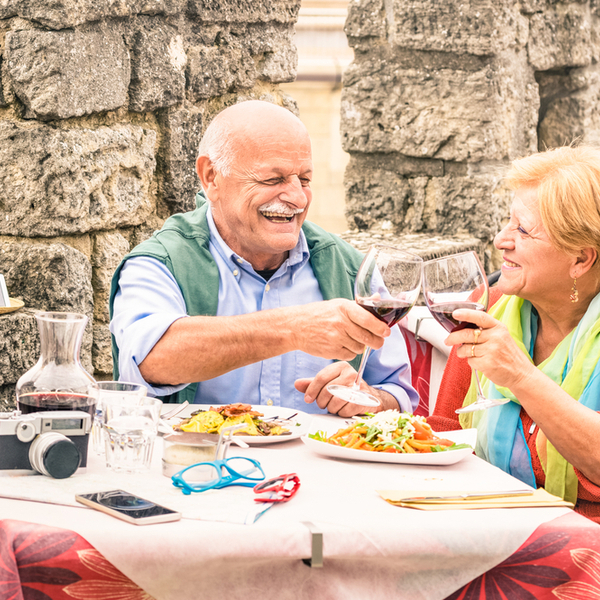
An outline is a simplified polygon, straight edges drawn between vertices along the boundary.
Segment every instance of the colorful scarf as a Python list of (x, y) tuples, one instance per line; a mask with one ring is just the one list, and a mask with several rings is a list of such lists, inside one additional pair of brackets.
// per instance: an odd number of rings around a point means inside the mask
[[(485, 377), (481, 377), (482, 387), (486, 396), (494, 398), (509, 397), (511, 402), (486, 410), (459, 415), (462, 428), (476, 427), (478, 431), (476, 454), (533, 487), (536, 487), (529, 450), (527, 446), (520, 418), (521, 405), (508, 388), (498, 387)], [(600, 294), (593, 299), (579, 324), (538, 367), (572, 397), (595, 411), (600, 410), (600, 377), (593, 377), (600, 355)], [(537, 316), (530, 302), (515, 296), (501, 296), (488, 313), (503, 323), (521, 350), (531, 358), (537, 332)], [(546, 475), (545, 490), (574, 503), (577, 499), (578, 480), (573, 468), (558, 452), (542, 433), (538, 432), (536, 448)], [(462, 406), (469, 405), (477, 399), (474, 376)]]

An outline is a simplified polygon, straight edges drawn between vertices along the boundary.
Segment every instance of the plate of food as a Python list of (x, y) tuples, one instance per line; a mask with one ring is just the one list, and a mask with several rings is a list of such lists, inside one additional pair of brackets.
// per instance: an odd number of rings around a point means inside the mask
[(301, 411), (282, 407), (255, 405), (238, 403), (216, 406), (191, 404), (175, 417), (166, 420), (176, 431), (219, 434), (224, 427), (236, 425), (246, 425), (234, 433), (235, 437), (251, 445), (278, 443), (296, 439), (307, 433), (313, 416)]
[(322, 420), (315, 419), (307, 433), (301, 439), (311, 451), (324, 456), (351, 460), (420, 465), (432, 465), (439, 466), (455, 464), (473, 453), (476, 440), (476, 429), (459, 430), (437, 433), (433, 432), (425, 418), (394, 410), (389, 410), (378, 413), (354, 418), (343, 427), (336, 426)]

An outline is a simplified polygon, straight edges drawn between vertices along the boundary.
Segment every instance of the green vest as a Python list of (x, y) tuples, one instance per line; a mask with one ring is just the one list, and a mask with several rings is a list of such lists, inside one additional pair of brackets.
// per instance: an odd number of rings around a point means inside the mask
[[(191, 212), (176, 214), (167, 219), (162, 228), (154, 233), (152, 237), (140, 244), (124, 258), (113, 275), (109, 304), (109, 313), (112, 320), (114, 300), (118, 287), (119, 274), (126, 260), (135, 256), (151, 257), (163, 263), (173, 275), (179, 286), (185, 301), (188, 315), (193, 316), (203, 315), (216, 316), (218, 305), (219, 270), (209, 250), (210, 232), (206, 218), (208, 204), (202, 191), (196, 195), (197, 209)], [(302, 227), (307, 240), (310, 256), (309, 260), (324, 299), (345, 298), (352, 300), (354, 281), (363, 255), (349, 244), (312, 223), (305, 222)], [(194, 402), (198, 383), (193, 383), (177, 393), (162, 399), (167, 402)], [(114, 379), (118, 381), (118, 348), (112, 335), (113, 371)], [(357, 370), (360, 360), (358, 356), (351, 363)]]

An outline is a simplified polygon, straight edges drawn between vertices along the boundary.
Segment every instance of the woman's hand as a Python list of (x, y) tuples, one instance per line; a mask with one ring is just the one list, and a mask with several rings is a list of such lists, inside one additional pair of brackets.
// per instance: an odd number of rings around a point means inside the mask
[(457, 356), (467, 359), (470, 367), (482, 373), (496, 385), (509, 388), (518, 387), (526, 379), (532, 376), (536, 368), (528, 357), (517, 345), (509, 333), (505, 325), (488, 314), (480, 311), (460, 309), (453, 312), (454, 318), (462, 322), (474, 323), (479, 329), (466, 328), (450, 334), (445, 341), (446, 345), (453, 346), (458, 345)]

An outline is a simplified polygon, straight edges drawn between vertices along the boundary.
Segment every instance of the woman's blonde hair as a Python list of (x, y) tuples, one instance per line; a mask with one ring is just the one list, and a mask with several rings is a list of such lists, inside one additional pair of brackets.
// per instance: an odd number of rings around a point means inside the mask
[(537, 187), (538, 204), (543, 225), (551, 240), (556, 247), (570, 254), (577, 254), (582, 248), (594, 247), (600, 255), (600, 148), (588, 146), (566, 146), (539, 153), (513, 161), (512, 166), (506, 178), (507, 185), (515, 190), (521, 187)]

